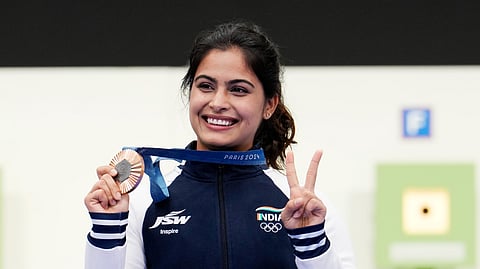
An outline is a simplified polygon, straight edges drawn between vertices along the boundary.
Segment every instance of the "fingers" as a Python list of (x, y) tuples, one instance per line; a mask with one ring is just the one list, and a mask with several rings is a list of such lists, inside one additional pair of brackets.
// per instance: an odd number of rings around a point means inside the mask
[(109, 174), (113, 177), (115, 177), (117, 175), (117, 171), (112, 166), (106, 165), (105, 166), (101, 166), (96, 169), (97, 176), (99, 179), (105, 174)]
[(307, 190), (305, 190), (300, 193), (299, 193), (298, 197), (290, 199), (287, 203), (285, 207), (282, 212), (282, 220), (285, 217), (286, 220), (293, 218), (298, 219), (296, 218), (301, 218), (303, 216), (308, 215), (308, 211), (312, 210), (312, 208), (311, 207), (307, 207), (310, 203), (314, 199), (318, 200), (314, 193)]
[(108, 213), (128, 212), (129, 202), (128, 194), (121, 194), (118, 182), (113, 178), (119, 173), (111, 166), (100, 166), (96, 171), (98, 179), (84, 199), (84, 202), (89, 212)]
[(311, 199), (305, 204), (305, 215), (307, 215), (310, 217), (316, 217), (321, 218), (322, 222), (325, 218), (327, 209), (326, 208), (322, 201), (316, 197)]
[(315, 152), (309, 165), (306, 175), (305, 185), (300, 187), (294, 163), (293, 153), (288, 151), (286, 158), (286, 172), (288, 183), (290, 187), (290, 198), (282, 212), (281, 218), (286, 228), (298, 228), (322, 223), (325, 219), (326, 213), (326, 208), (323, 203), (315, 194), (315, 185), (319, 163), (323, 154), (320, 150)]
[(287, 222), (291, 221), (291, 219), (295, 219), (300, 217), (303, 215), (304, 211), (304, 202), (302, 198), (296, 198), (298, 199), (293, 199), (288, 202), (287, 203), (281, 214), (281, 217), (282, 221)]
[(110, 166), (102, 166), (97, 169), (97, 176), (99, 177), (99, 181), (94, 185), (91, 191), (92, 193), (98, 189), (102, 189), (105, 194), (108, 200), (111, 205), (115, 205), (117, 201), (121, 199), (121, 195), (119, 187), (117, 181), (113, 177), (118, 173), (115, 169)]
[(108, 209), (109, 205), (109, 201), (107, 196), (105, 192), (101, 189), (96, 189), (88, 194), (85, 198), (84, 202), (90, 212), (94, 212), (98, 211), (98, 204), (100, 205), (103, 210), (104, 210)]
[(314, 154), (311, 160), (309, 167), (307, 171), (305, 184), (305, 188), (313, 192), (314, 192), (317, 174), (319, 163), (321, 159), (323, 152), (319, 150), (314, 153)]
[(290, 189), (299, 185), (295, 167), (294, 160), (293, 152), (289, 151), (291, 152), (287, 152), (286, 157), (285, 163), (286, 167), (286, 175)]
[[(314, 154), (311, 160), (309, 167), (307, 171), (305, 185), (304, 187), (311, 191), (314, 191), (319, 163), (323, 154), (322, 150), (317, 150)], [(293, 152), (288, 152), (286, 156), (286, 174), (289, 186), (291, 188), (295, 187), (299, 185), (299, 183), (295, 168)]]
[(127, 194), (122, 195), (121, 200), (117, 201), (116, 200), (116, 204), (111, 204), (106, 193), (103, 188), (99, 188), (89, 193), (88, 193), (84, 200), (84, 202), (89, 212), (108, 213), (113, 213), (124, 212), (128, 211), (129, 198)]
[(321, 200), (316, 197), (303, 197), (290, 200), (286, 205), (281, 214), (282, 221), (287, 228), (296, 228), (314, 225), (324, 222), (326, 214), (326, 208)]

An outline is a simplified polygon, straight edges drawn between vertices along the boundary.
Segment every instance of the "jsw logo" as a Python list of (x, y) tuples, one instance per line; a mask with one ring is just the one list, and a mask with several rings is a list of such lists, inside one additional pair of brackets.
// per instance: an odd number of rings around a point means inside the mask
[(192, 217), (190, 216), (177, 216), (182, 213), (186, 210), (184, 209), (185, 210), (177, 211), (173, 211), (166, 215), (157, 217), (156, 221), (155, 222), (149, 229), (154, 229), (162, 225), (180, 224), (182, 225), (187, 223), (187, 221)]

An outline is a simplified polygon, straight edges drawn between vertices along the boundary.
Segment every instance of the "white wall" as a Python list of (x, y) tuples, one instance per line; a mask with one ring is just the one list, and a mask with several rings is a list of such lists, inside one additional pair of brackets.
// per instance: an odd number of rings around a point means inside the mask
[[(185, 68), (74, 68), (0, 69), (0, 169), (3, 195), (2, 208), (3, 268), (83, 268), (83, 255), (86, 235), (91, 225), (82, 199), (96, 180), (95, 167), (106, 163), (123, 146), (184, 147), (194, 136), (188, 123), (186, 106), (178, 92)], [(356, 252), (358, 269), (374, 269), (374, 221), (375, 167), (377, 163), (394, 161), (467, 162), (478, 165), (480, 161), (480, 129), (478, 125), (480, 92), (480, 67), (287, 67), (285, 74), (285, 99), (297, 120), (297, 140), (299, 144), (295, 146), (297, 169), (303, 175), (314, 149), (322, 148), (325, 152), (318, 175), (317, 188), (329, 195), (348, 224)], [(412, 106), (431, 107), (433, 114), (433, 137), (427, 140), (404, 140), (401, 135), (401, 108)], [(477, 200), (477, 217), (480, 208)]]

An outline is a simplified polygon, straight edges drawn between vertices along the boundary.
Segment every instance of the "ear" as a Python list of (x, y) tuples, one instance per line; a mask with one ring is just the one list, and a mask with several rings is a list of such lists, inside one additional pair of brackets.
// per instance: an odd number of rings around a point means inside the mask
[(279, 102), (279, 98), (278, 95), (276, 95), (271, 98), (267, 99), (265, 105), (263, 114), (263, 118), (266, 120), (268, 120), (273, 114), (274, 113)]

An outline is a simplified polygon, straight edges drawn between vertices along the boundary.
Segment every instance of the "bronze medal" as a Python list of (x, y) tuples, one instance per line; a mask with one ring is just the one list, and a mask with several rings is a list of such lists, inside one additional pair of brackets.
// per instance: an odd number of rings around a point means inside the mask
[(126, 149), (121, 151), (114, 156), (109, 165), (113, 167), (117, 170), (118, 174), (114, 178), (119, 184), (120, 190), (122, 194), (128, 193), (132, 191), (137, 187), (141, 180), (144, 173), (144, 164), (142, 156), (135, 151), (130, 149)]

